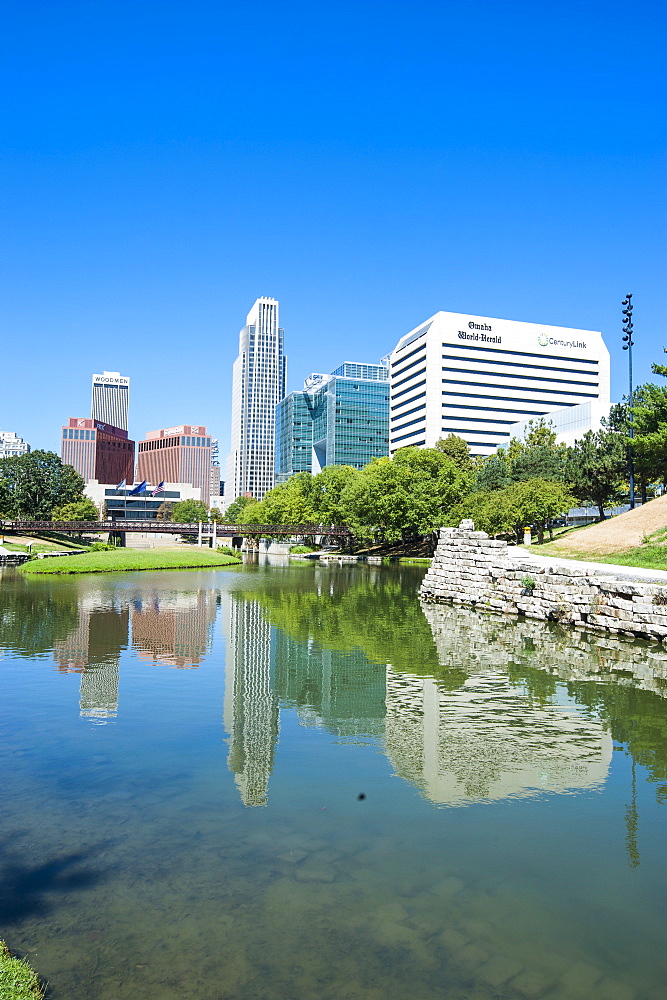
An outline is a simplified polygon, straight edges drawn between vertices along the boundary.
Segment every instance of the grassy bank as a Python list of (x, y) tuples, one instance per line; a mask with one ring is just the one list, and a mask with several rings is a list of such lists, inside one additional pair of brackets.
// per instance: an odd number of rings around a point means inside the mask
[(40, 1000), (45, 994), (37, 976), (26, 961), (11, 956), (10, 952), (4, 942), (0, 940), (0, 1000)]
[(120, 549), (53, 558), (45, 558), (28, 562), (21, 568), (21, 572), (32, 574), (69, 574), (134, 571), (165, 569), (177, 569), (239, 565), (241, 560), (226, 553), (219, 553), (215, 550), (193, 548), (183, 552), (170, 550), (165, 551)]
[(552, 542), (547, 542), (540, 546), (534, 546), (534, 551), (539, 554), (589, 562), (596, 562), (648, 569), (667, 570), (667, 529), (661, 529), (646, 537), (643, 543), (631, 548), (615, 549), (611, 547), (602, 553), (583, 551), (568, 544), (568, 535), (563, 535)]

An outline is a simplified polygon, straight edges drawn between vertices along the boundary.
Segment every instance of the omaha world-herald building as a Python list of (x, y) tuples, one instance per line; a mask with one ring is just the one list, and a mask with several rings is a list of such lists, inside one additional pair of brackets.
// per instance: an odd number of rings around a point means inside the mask
[(521, 420), (545, 418), (552, 411), (594, 401), (608, 409), (610, 398), (609, 353), (599, 332), (461, 314), (441, 311), (402, 337), (390, 356), (390, 455), (406, 445), (433, 447), (437, 440), (453, 432), (468, 441), (472, 455), (486, 456), (509, 440), (511, 426)]

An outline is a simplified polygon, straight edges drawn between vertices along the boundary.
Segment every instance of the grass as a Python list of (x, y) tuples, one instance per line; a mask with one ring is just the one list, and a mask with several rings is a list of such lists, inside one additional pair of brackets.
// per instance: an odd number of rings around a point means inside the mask
[(5, 943), (0, 940), (0, 1000), (41, 1000), (44, 996), (44, 991), (36, 974), (26, 961), (12, 956)]
[[(64, 545), (60, 546), (52, 543), (43, 543), (37, 542), (32, 544), (31, 553), (61, 551), (67, 551), (69, 547)], [(3, 547), (12, 552), (27, 553), (29, 550), (27, 544), (12, 542), (5, 540), (2, 544)], [(75, 548), (82, 546), (71, 546)]]
[(536, 554), (565, 558), (579, 561), (621, 565), (630, 567), (660, 570), (667, 570), (667, 529), (663, 528), (646, 537), (642, 544), (634, 548), (608, 552), (603, 555), (592, 553), (584, 553), (568, 549), (567, 545), (556, 541), (533, 547)]
[(398, 561), (400, 564), (430, 566), (433, 558), (419, 557), (399, 557)]
[(114, 551), (101, 551), (62, 557), (33, 560), (27, 563), (21, 568), (22, 572), (30, 574), (69, 574), (134, 571), (165, 569), (177, 569), (239, 565), (241, 560), (225, 552), (220, 554), (215, 550), (194, 549), (185, 552), (169, 550), (162, 551), (150, 550), (134, 550), (121, 548)]

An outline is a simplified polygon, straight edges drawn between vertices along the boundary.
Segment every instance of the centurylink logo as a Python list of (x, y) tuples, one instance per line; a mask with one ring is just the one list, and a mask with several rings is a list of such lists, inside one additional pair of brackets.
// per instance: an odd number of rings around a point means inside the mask
[(549, 338), (547, 334), (541, 333), (538, 337), (538, 341), (539, 345), (545, 347), (549, 345)]

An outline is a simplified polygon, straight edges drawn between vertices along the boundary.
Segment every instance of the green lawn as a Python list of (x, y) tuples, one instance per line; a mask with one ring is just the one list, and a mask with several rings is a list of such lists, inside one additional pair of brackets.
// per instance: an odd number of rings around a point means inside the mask
[(164, 569), (208, 567), (239, 565), (241, 560), (226, 553), (219, 553), (215, 550), (194, 548), (184, 552), (169, 550), (164, 551), (119, 549), (112, 551), (91, 552), (80, 555), (45, 558), (28, 562), (21, 568), (22, 572), (32, 574), (70, 574)]
[(0, 1000), (39, 1000), (44, 996), (44, 992), (36, 975), (25, 960), (21, 960), (12, 956), (4, 942), (0, 940)]

